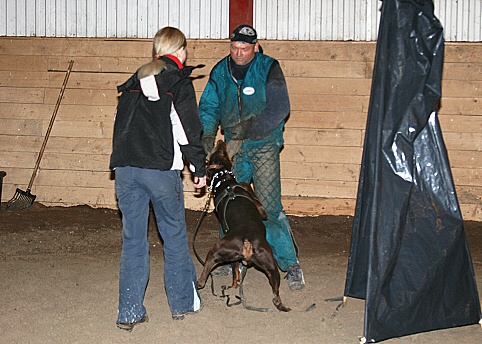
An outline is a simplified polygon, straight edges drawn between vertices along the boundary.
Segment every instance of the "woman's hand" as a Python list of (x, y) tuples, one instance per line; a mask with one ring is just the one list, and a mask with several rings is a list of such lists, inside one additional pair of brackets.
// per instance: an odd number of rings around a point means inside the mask
[(206, 176), (200, 177), (195, 176), (194, 179), (194, 184), (195, 188), (200, 189), (206, 186)]

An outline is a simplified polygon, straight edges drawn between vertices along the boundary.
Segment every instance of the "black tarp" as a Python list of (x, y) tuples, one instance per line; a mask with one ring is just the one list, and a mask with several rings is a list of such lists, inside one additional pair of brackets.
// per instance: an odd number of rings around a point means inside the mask
[(443, 29), (435, 15), (432, 0), (383, 0), (366, 130), (344, 296), (365, 299), (364, 335), (368, 343), (425, 331), (474, 324), (482, 318), (472, 262), (464, 230), (463, 221), (454, 186), (447, 154), (437, 116), (438, 105), (441, 97), (441, 80), (444, 50)]

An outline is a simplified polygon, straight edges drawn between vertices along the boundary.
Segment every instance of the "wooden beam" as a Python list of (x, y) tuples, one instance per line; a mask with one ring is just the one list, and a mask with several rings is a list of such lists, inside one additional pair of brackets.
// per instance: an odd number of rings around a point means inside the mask
[(229, 28), (229, 35), (239, 24), (246, 24), (253, 25), (253, 0), (229, 0), (229, 21), (230, 19)]

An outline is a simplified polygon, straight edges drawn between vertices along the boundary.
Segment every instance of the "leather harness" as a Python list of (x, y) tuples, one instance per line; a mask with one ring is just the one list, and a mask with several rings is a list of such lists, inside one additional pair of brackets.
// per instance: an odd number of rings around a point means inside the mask
[[(249, 194), (242, 186), (237, 183), (234, 174), (230, 171), (226, 170), (222, 170), (217, 172), (212, 178), (211, 184), (209, 188), (214, 195), (214, 202), (215, 208), (217, 212), (222, 220), (221, 224), (224, 234), (225, 234), (229, 231), (229, 227), (226, 220), (226, 210), (229, 203), (231, 201), (238, 197), (242, 197), (247, 199), (254, 203), (253, 198)], [(221, 185), (228, 181), (234, 181), (234, 184), (227, 186), (223, 191), (218, 194), (216, 192), (217, 188)], [(212, 185), (216, 182), (215, 186)]]

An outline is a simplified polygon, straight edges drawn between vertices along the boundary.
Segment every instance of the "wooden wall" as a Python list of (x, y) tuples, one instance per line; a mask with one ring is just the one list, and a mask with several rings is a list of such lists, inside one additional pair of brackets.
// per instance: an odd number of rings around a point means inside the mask
[[(0, 37), (0, 170), (8, 172), (3, 181), (3, 203), (11, 198), (17, 188), (26, 189), (59, 94), (69, 61), (74, 60), (74, 66), (32, 190), (41, 204), (67, 206), (85, 204), (95, 207), (116, 208), (113, 176), (108, 168), (114, 115), (117, 99), (116, 85), (121, 83), (142, 64), (149, 60), (152, 41), (142, 39), (23, 38)], [(375, 42), (284, 41), (266, 41), (261, 43), (266, 53), (280, 60), (288, 83), (292, 108), (285, 132), (285, 146), (282, 152), (282, 190), (285, 209), (290, 214), (316, 215), (320, 214), (353, 215), (375, 52)], [(443, 79), (443, 95), (440, 112), (440, 119), (450, 159), (458, 196), (465, 219), (482, 221), (482, 182), (481, 178), (482, 144), (482, 61), (482, 43), (447, 43)], [(228, 52), (228, 42), (220, 40), (190, 40), (188, 46), (188, 64), (204, 63), (207, 67), (197, 72), (194, 82), (197, 93), (201, 94), (212, 66)], [(192, 209), (202, 209), (207, 197), (195, 193), (189, 174), (185, 173), (186, 206)]]

